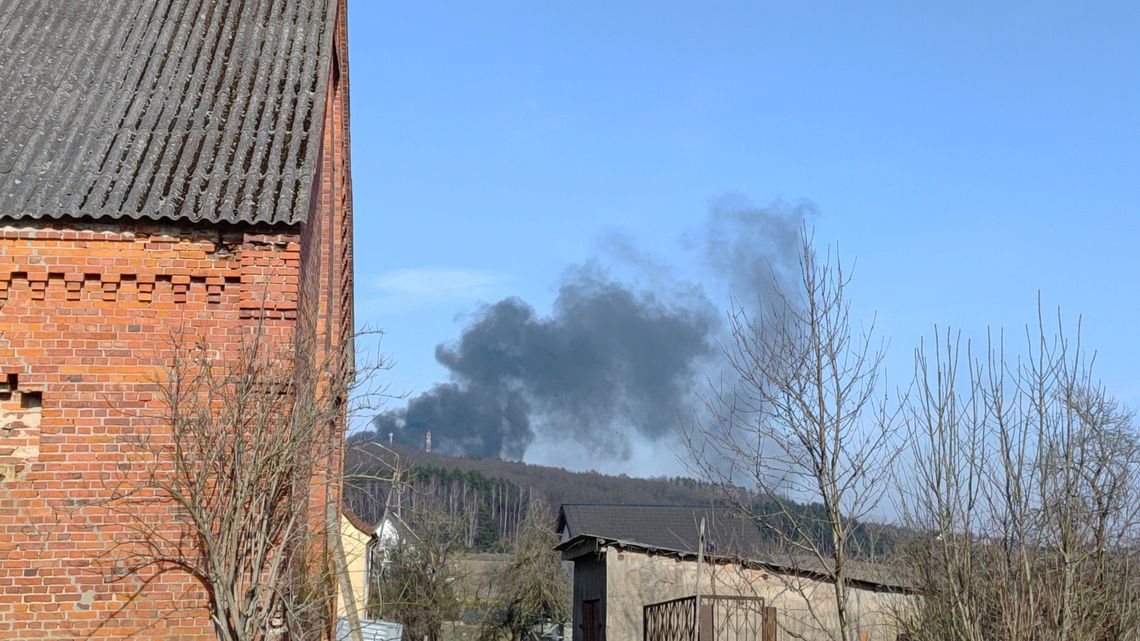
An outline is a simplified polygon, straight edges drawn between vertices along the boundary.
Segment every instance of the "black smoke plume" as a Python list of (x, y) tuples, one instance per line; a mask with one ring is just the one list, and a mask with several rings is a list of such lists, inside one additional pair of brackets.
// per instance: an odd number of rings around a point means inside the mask
[(684, 409), (701, 361), (713, 353), (717, 313), (704, 296), (667, 301), (652, 292), (636, 291), (609, 278), (600, 268), (591, 265), (572, 269), (563, 280), (550, 317), (539, 317), (531, 306), (514, 297), (485, 307), (455, 344), (437, 346), (436, 359), (448, 368), (454, 382), (437, 386), (410, 401), (406, 411), (383, 414), (373, 422), (381, 438), (390, 431), (404, 444), (420, 446), (428, 430), (441, 451), (488, 457), (521, 458), (535, 435), (535, 425), (579, 441), (607, 457), (628, 458), (629, 436), (655, 439), (673, 429), (677, 414)]
[[(406, 408), (381, 414), (373, 420), (377, 440), (386, 441), (390, 432), (399, 444), (421, 449), (430, 430), (435, 450), (460, 455), (521, 459), (537, 434), (573, 440), (603, 458), (625, 460), (640, 440), (657, 440), (674, 433), (679, 416), (693, 412), (694, 393), (715, 366), (721, 314), (701, 286), (681, 284), (657, 274), (653, 291), (621, 283), (593, 262), (566, 271), (550, 316), (541, 316), (527, 303), (514, 297), (483, 307), (455, 343), (437, 346), (435, 358), (449, 370), (451, 380), (411, 399)], [(731, 196), (715, 203), (705, 229), (685, 240), (688, 249), (700, 251), (704, 263), (733, 296), (761, 301), (772, 296), (772, 284), (795, 265), (799, 227), (811, 206), (757, 208)]]

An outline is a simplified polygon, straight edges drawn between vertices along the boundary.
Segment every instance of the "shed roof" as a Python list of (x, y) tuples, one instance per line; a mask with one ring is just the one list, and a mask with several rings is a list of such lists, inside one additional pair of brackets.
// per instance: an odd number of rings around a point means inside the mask
[(585, 534), (603, 538), (635, 542), (655, 549), (695, 554), (699, 551), (699, 528), (702, 517), (706, 523), (706, 552), (745, 557), (767, 548), (761, 530), (744, 516), (727, 507), (660, 505), (568, 504), (562, 506), (559, 517), (559, 530), (568, 540)]
[(335, 18), (336, 0), (7, 0), (0, 21), (0, 139), (0, 216), (19, 219), (88, 218), (294, 224), (304, 219), (316, 169)]
[[(735, 510), (724, 507), (660, 505), (566, 504), (560, 510), (558, 528), (563, 540), (557, 548), (568, 558), (605, 547), (635, 550), (653, 554), (667, 554), (689, 559), (695, 558), (700, 548), (699, 524), (702, 517), (706, 520), (705, 556), (712, 562), (741, 563), (763, 567), (775, 572), (821, 579), (826, 576), (818, 559), (775, 552), (770, 540), (764, 536), (760, 526)], [(877, 591), (912, 592), (916, 588), (913, 578), (899, 568), (876, 563), (850, 560), (848, 564), (848, 582), (854, 586)]]

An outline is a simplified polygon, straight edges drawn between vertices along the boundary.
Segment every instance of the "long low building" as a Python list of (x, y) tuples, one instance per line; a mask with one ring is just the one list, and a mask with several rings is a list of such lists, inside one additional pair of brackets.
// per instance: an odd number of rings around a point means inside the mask
[[(700, 594), (724, 597), (757, 597), (776, 610), (778, 638), (829, 639), (837, 628), (834, 612), (835, 588), (811, 562), (798, 563), (766, 553), (766, 543), (758, 526), (730, 509), (698, 506), (563, 505), (559, 517), (562, 559), (574, 562), (573, 613), (573, 641), (635, 641), (644, 635), (643, 609), (647, 605)], [(894, 571), (879, 565), (856, 564), (847, 583), (850, 590), (849, 611), (861, 641), (893, 641), (897, 636), (896, 618), (913, 607), (914, 588)], [(702, 518), (706, 525), (702, 544), (700, 525)], [(703, 563), (698, 586), (698, 556)]]

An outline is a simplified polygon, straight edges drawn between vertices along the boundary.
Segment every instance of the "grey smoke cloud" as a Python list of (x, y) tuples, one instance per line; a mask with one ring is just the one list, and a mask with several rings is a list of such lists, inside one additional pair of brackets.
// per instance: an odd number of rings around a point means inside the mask
[(723, 281), (729, 294), (741, 305), (749, 308), (771, 302), (778, 286), (788, 291), (797, 277), (799, 268), (801, 226), (818, 217), (818, 210), (812, 201), (803, 200), (793, 203), (778, 201), (763, 207), (756, 206), (739, 194), (726, 194), (715, 200), (702, 230), (685, 238), (686, 245), (701, 252), (706, 263), (716, 276)]
[[(437, 345), (435, 357), (448, 369), (451, 379), (410, 400), (406, 409), (384, 413), (373, 420), (379, 439), (385, 440), (390, 431), (401, 444), (422, 448), (425, 433), (431, 430), (435, 449), (452, 454), (520, 459), (538, 434), (570, 439), (600, 457), (625, 461), (639, 444), (673, 435), (678, 417), (694, 412), (694, 391), (716, 365), (722, 313), (700, 284), (678, 282), (670, 277), (668, 266), (646, 257), (625, 241), (619, 244), (636, 270), (653, 261), (648, 288), (620, 282), (595, 261), (569, 268), (563, 276), (551, 313), (545, 317), (519, 298), (508, 298), (482, 308), (454, 343)], [(743, 304), (770, 298), (773, 273), (779, 279), (796, 266), (799, 226), (815, 209), (809, 204), (756, 208), (738, 197), (725, 197), (715, 203), (703, 228), (685, 239), (686, 248), (699, 252), (710, 271)]]

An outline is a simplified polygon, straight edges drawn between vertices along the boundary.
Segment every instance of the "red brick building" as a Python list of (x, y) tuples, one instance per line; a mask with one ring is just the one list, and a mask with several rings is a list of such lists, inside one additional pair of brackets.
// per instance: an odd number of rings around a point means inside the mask
[(257, 323), (284, 340), (314, 340), (336, 358), (341, 374), (351, 375), (352, 363), (352, 222), (349, 160), (348, 75), (344, 0), (8, 0), (0, 17), (0, 251), (0, 639), (144, 638), (187, 639), (213, 638), (201, 591), (188, 576), (167, 572), (144, 586), (137, 577), (112, 583), (90, 564), (117, 536), (115, 519), (86, 519), (73, 509), (77, 502), (99, 498), (98, 476), (122, 463), (125, 435), (140, 428), (135, 412), (150, 405), (149, 378), (162, 363), (161, 346), (175, 332), (186, 331), (215, 345), (234, 345)]

